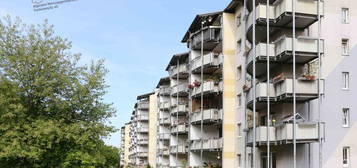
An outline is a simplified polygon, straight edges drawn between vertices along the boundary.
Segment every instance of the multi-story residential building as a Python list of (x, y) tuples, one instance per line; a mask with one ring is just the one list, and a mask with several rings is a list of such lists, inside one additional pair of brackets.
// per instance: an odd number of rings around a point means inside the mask
[[(356, 143), (357, 137), (354, 133), (357, 121), (357, 117), (354, 113), (356, 96), (353, 74), (356, 70), (353, 66), (357, 59), (355, 55), (357, 39), (357, 33), (353, 33), (353, 29), (357, 27), (355, 9), (357, 1), (349, 0), (340, 1), (304, 0), (233, 0), (223, 11), (197, 15), (182, 40), (188, 47), (188, 53), (174, 55), (166, 69), (169, 73), (170, 77), (161, 79), (157, 87), (158, 91), (157, 98), (158, 104), (157, 119), (152, 122), (157, 122), (157, 167), (192, 167), (213, 166), (229, 168), (233, 167), (246, 168), (350, 168), (357, 163)], [(164, 105), (169, 96), (171, 101), (169, 105)], [(165, 155), (163, 151), (169, 146), (170, 150)], [(170, 121), (163, 121), (170, 114)]]
[(170, 116), (171, 102), (171, 96), (170, 77), (164, 77), (166, 78), (161, 78), (156, 88), (158, 89), (158, 107), (157, 124), (158, 122), (157, 129), (157, 167), (161, 167), (165, 168), (170, 166), (170, 157), (169, 159), (170, 153), (170, 144), (171, 120)]
[(122, 150), (120, 154), (120, 163), (121, 167), (128, 167), (130, 164), (129, 154), (130, 140), (130, 132), (131, 122), (127, 123), (122, 127), (121, 128), (121, 150)]
[(167, 66), (166, 71), (168, 71), (170, 79), (171, 95), (171, 109), (170, 107), (171, 120), (170, 151), (169, 149), (170, 154), (169, 159), (170, 163), (170, 167), (183, 167), (187, 165), (188, 147), (188, 119), (189, 105), (188, 100), (189, 92), (188, 88), (189, 66), (189, 53), (183, 53), (174, 55)]

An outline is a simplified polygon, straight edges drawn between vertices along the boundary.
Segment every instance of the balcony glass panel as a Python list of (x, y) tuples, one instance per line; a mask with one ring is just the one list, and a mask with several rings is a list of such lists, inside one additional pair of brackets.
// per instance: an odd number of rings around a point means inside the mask
[(201, 84), (197, 87), (193, 88), (192, 93), (192, 95), (193, 97), (198, 96), (202, 93), (202, 86), (203, 88), (203, 94), (212, 93), (217, 93), (221, 91), (222, 91), (223, 87), (223, 82), (205, 81), (207, 82), (203, 82), (203, 84)]
[(191, 114), (191, 122), (200, 122), (202, 119), (203, 117), (203, 121), (221, 121), (223, 113), (221, 109), (205, 109), (207, 110), (203, 110), (203, 116), (201, 112), (202, 111), (198, 111)]

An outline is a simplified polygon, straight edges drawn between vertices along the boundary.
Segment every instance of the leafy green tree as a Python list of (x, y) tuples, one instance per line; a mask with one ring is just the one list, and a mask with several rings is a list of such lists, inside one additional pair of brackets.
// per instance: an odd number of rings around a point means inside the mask
[(71, 53), (71, 44), (68, 40), (55, 35), (52, 25), (49, 25), (46, 20), (43, 24), (35, 25), (26, 25), (18, 18), (12, 20), (9, 16), (0, 21), (0, 168), (43, 167), (61, 167), (65, 168), (80, 167), (86, 168), (95, 167), (118, 167), (119, 149), (105, 145), (102, 139), (116, 131), (113, 127), (106, 125), (108, 119), (114, 115), (115, 111), (111, 104), (103, 103), (103, 97), (106, 93), (106, 87), (104, 77), (107, 72), (102, 61), (93, 62), (89, 65), (79, 65), (80, 54)]

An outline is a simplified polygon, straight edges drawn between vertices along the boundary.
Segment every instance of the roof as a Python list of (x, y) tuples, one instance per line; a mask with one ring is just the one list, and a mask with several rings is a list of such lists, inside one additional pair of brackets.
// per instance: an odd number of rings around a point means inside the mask
[(242, 0), (232, 0), (229, 4), (224, 10), (224, 12), (229, 13), (234, 13), (239, 3), (242, 3)]
[(141, 100), (142, 99), (147, 98), (151, 95), (155, 93), (153, 92), (149, 92), (151, 93), (147, 93), (142, 95), (137, 96), (137, 100)]
[(166, 71), (168, 71), (170, 67), (170, 66), (178, 64), (177, 63), (177, 61), (182, 62), (186, 60), (188, 58), (189, 54), (188, 52), (184, 52), (186, 53), (182, 53), (173, 55), (173, 56), (170, 61), (166, 69)]
[(163, 79), (162, 77), (158, 83), (156, 88), (158, 88), (162, 85), (166, 83), (170, 83), (170, 78), (168, 77), (164, 77)]
[[(187, 42), (187, 41), (189, 38), (190, 33), (192, 33), (199, 30), (201, 28), (201, 24), (203, 20), (205, 20), (209, 17), (211, 17), (213, 21), (222, 14), (222, 11), (217, 12), (209, 13), (197, 15), (196, 16), (188, 30), (184, 36), (181, 42)], [(211, 23), (206, 23), (209, 24)]]

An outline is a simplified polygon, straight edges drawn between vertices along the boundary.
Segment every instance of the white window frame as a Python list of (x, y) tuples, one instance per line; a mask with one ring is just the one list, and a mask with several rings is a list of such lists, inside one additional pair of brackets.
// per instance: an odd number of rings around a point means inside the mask
[(343, 168), (350, 168), (350, 147), (348, 146), (344, 146), (342, 150), (342, 160)]
[(349, 39), (344, 38), (344, 39), (341, 40), (341, 44), (342, 54), (344, 56), (348, 56), (349, 54)]
[(342, 11), (341, 14), (342, 20), (341, 20), (343, 24), (349, 24), (349, 16), (350, 18), (349, 14), (350, 16), (349, 12), (349, 8), (344, 7), (341, 11)]
[(238, 100), (237, 99), (238, 103), (238, 108), (241, 107), (242, 107), (242, 94), (238, 94), (237, 98)]
[(238, 138), (241, 138), (242, 136), (242, 123), (238, 123), (237, 125), (238, 129)]
[(237, 154), (238, 160), (238, 168), (242, 168), (242, 158), (241, 154)]
[(350, 127), (350, 109), (348, 108), (343, 108), (342, 111), (342, 127), (346, 128)]
[(237, 80), (241, 80), (242, 78), (242, 66), (241, 65), (237, 67)]
[(342, 89), (345, 90), (349, 90), (350, 82), (350, 73), (348, 72), (342, 72), (342, 85), (343, 83)]

